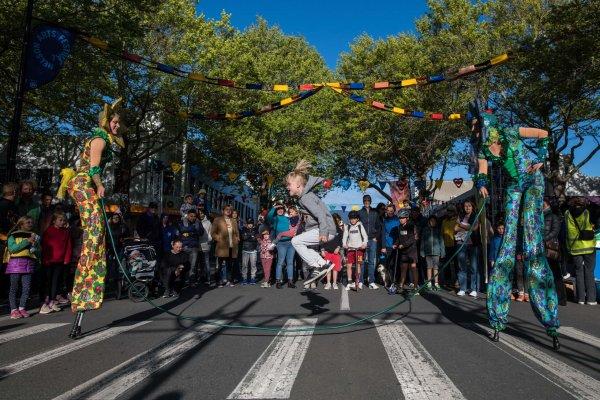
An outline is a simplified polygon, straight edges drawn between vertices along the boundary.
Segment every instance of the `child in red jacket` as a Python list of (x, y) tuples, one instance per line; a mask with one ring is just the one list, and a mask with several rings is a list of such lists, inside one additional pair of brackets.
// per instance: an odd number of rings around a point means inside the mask
[(63, 282), (62, 276), (65, 268), (70, 262), (72, 254), (72, 248), (70, 231), (67, 227), (67, 221), (63, 212), (55, 212), (52, 217), (51, 224), (42, 235), (42, 268), (41, 299), (43, 299), (43, 303), (40, 309), (40, 314), (47, 314), (54, 311), (60, 311), (59, 304), (67, 304), (68, 300), (58, 293), (62, 289), (57, 286)]

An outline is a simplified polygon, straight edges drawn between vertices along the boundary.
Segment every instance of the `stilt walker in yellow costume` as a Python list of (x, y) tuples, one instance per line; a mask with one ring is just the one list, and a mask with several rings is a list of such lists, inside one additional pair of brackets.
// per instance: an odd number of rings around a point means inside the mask
[(105, 243), (105, 225), (100, 200), (105, 194), (105, 190), (102, 180), (102, 171), (107, 162), (111, 160), (113, 155), (113, 144), (123, 147), (123, 141), (119, 133), (121, 126), (118, 110), (122, 99), (118, 99), (113, 105), (105, 104), (99, 118), (99, 126), (92, 131), (91, 136), (86, 140), (77, 170), (67, 169), (62, 171), (62, 180), (58, 198), (64, 197), (65, 189), (75, 202), (79, 210), (82, 225), (83, 233), (81, 254), (75, 275), (71, 301), (71, 307), (76, 316), (74, 323), (69, 336), (75, 339), (81, 334), (81, 324), (84, 311), (99, 309), (103, 301), (106, 270)]

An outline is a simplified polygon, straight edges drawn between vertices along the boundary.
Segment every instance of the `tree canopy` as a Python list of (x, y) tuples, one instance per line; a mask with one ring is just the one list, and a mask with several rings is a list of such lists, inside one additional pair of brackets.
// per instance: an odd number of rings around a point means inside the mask
[[(245, 82), (285, 83), (394, 81), (432, 74), (485, 60), (511, 49), (515, 55), (508, 64), (466, 78), (426, 86), (363, 93), (370, 98), (407, 109), (465, 113), (467, 103), (477, 95), (484, 98), (506, 118), (516, 123), (548, 129), (552, 140), (548, 175), (561, 195), (566, 181), (598, 152), (599, 83), (600, 3), (593, 0), (567, 0), (550, 3), (542, 0), (428, 0), (428, 12), (417, 21), (415, 33), (401, 33), (379, 40), (364, 34), (353, 41), (348, 52), (341, 54), (336, 70), (330, 70), (316, 49), (302, 37), (289, 35), (261, 18), (243, 31), (232, 26), (227, 13), (212, 21), (197, 13), (194, 0), (105, 0), (89, 1), (36, 2), (34, 14), (39, 18), (79, 29), (107, 41), (114, 48), (123, 49), (202, 74)], [(418, 120), (373, 110), (326, 89), (299, 104), (258, 117), (229, 121), (181, 119), (173, 110), (203, 113), (244, 111), (280, 100), (291, 93), (242, 90), (204, 84), (142, 67), (77, 41), (73, 54), (56, 80), (27, 94), (21, 142), (53, 148), (61, 167), (74, 163), (74, 138), (87, 134), (96, 123), (100, 103), (123, 95), (127, 107), (125, 149), (120, 153), (115, 170), (118, 191), (127, 193), (136, 174), (142, 173), (147, 160), (167, 148), (177, 148), (186, 140), (192, 150), (184, 161), (253, 178), (258, 185), (267, 175), (280, 179), (299, 158), (308, 158), (327, 176), (376, 179), (403, 175), (424, 178), (435, 166), (448, 161), (456, 144), (470, 135), (463, 122)], [(7, 84), (0, 87), (0, 103), (5, 111), (13, 108), (26, 0), (0, 0), (0, 75)], [(590, 153), (574, 162), (574, 153), (586, 140), (596, 144)], [(4, 139), (10, 130), (10, 112), (0, 118), (0, 133)], [(49, 136), (57, 139), (47, 145)]]

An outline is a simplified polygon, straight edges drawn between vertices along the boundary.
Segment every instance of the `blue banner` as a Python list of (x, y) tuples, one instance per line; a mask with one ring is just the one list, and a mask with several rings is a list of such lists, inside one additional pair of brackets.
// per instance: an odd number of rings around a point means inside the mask
[(74, 36), (72, 32), (63, 28), (43, 24), (35, 27), (32, 33), (31, 42), (28, 49), (25, 75), (26, 81), (26, 90), (31, 90), (39, 87), (55, 79), (71, 52), (73, 46)]

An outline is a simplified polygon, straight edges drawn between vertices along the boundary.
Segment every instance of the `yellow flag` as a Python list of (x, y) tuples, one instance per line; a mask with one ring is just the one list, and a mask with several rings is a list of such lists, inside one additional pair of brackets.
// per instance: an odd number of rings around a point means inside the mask
[(171, 164), (171, 168), (174, 173), (178, 173), (182, 168), (182, 165), (178, 163), (172, 162)]

